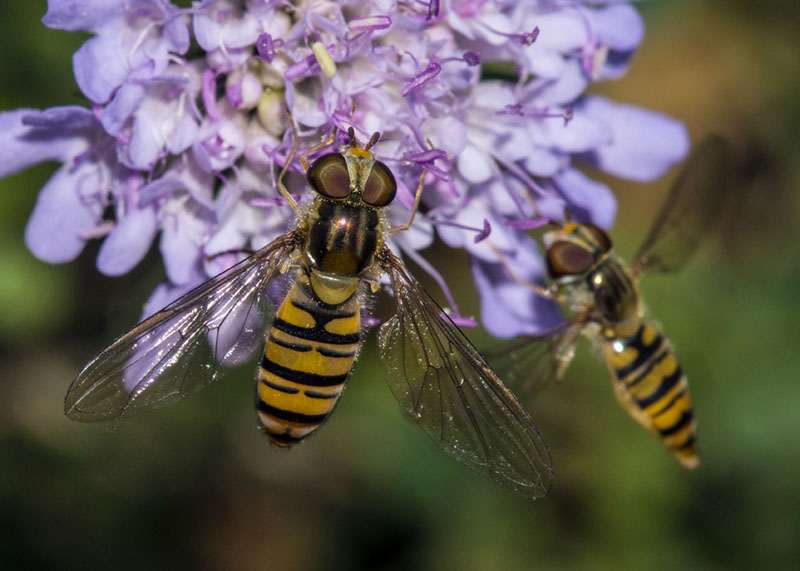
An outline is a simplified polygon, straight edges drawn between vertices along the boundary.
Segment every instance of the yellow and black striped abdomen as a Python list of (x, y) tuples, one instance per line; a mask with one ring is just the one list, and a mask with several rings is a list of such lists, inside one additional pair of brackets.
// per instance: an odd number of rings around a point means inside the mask
[(275, 445), (283, 447), (290, 446), (305, 437), (324, 422), (337, 402), (353, 364), (360, 344), (360, 312), (357, 292), (340, 305), (330, 305), (322, 302), (311, 287), (307, 276), (301, 273), (278, 310), (267, 336), (266, 344), (259, 371), (256, 405), (263, 428)]
[(654, 326), (642, 320), (633, 335), (603, 340), (603, 352), (613, 379), (618, 398), (631, 415), (660, 438), (665, 445), (671, 449), (682, 464), (693, 469), (699, 462), (695, 441), (696, 424), (687, 379), (676, 359), (671, 345)]

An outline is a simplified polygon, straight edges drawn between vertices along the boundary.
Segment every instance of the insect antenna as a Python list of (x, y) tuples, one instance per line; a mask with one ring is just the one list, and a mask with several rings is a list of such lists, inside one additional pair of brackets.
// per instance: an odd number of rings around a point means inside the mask
[(369, 150), (372, 147), (379, 141), (380, 137), (380, 132), (374, 132), (368, 142), (364, 148), (365, 150)]

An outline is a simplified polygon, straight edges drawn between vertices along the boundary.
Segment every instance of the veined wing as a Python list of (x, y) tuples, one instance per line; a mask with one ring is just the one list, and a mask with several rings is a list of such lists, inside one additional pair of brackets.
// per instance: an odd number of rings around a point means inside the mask
[(274, 241), (243, 261), (207, 281), (145, 320), (119, 338), (87, 364), (71, 384), (65, 400), (65, 412), (70, 419), (82, 421), (98, 421), (133, 415), (172, 403), (209, 384), (217, 378), (220, 364), (244, 361), (262, 343), (267, 309), (270, 304), (266, 286), (295, 248), (298, 237), (294, 231)]
[(512, 387), (518, 396), (524, 401), (539, 390), (552, 383), (561, 381), (568, 366), (573, 358), (577, 341), (581, 332), (585, 326), (582, 322), (564, 322), (549, 332), (534, 336), (520, 336), (483, 352), (485, 358), (508, 386)]
[(408, 274), (402, 262), (386, 249), (381, 255), (383, 269), (389, 274), (397, 303), (397, 313), (379, 329), (379, 346), (381, 357), (388, 369), (388, 383), (399, 403), (423, 429), (447, 452), (473, 469), (525, 496), (536, 498), (543, 496), (549, 491), (553, 478), (552, 461), (549, 450), (538, 429), (511, 391), (503, 384), (473, 346), (417, 281)]
[(672, 188), (650, 232), (635, 257), (634, 270), (635, 275), (646, 269), (668, 272), (680, 269), (689, 259), (701, 240), (711, 227), (722, 203), (723, 194), (729, 190), (730, 173), (732, 168), (728, 144), (720, 136), (712, 136), (705, 140), (691, 156)]

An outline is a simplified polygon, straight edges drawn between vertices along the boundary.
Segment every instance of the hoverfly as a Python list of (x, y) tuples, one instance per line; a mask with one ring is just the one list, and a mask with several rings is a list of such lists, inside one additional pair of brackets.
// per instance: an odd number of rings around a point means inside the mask
[(699, 462), (695, 439), (696, 424), (687, 379), (678, 363), (671, 345), (645, 313), (637, 282), (646, 270), (667, 272), (680, 269), (689, 259), (703, 234), (710, 228), (718, 209), (729, 167), (728, 147), (723, 139), (714, 137), (707, 140), (692, 156), (671, 190), (647, 237), (630, 267), (613, 253), (611, 239), (605, 231), (590, 223), (579, 223), (568, 219), (564, 224), (552, 222), (553, 228), (544, 234), (545, 258), (551, 285), (547, 287), (520, 281), (502, 257), (501, 261), (510, 275), (539, 294), (565, 305), (571, 314), (566, 323), (548, 335), (516, 340), (496, 353), (498, 370), (507, 372), (509, 382), (521, 384), (545, 378), (560, 380), (573, 356), (579, 335), (583, 333), (599, 347), (611, 377), (616, 397), (624, 409), (671, 450), (683, 467), (694, 468)]
[[(309, 168), (306, 155), (333, 142), (335, 134), (299, 157), (314, 197), (306, 207), (299, 207), (283, 184), (284, 175), (299, 149), (297, 130), (292, 120), (294, 147), (277, 180), (278, 189), (297, 215), (294, 228), (239, 263), (217, 275), (138, 324), (95, 357), (75, 378), (66, 396), (65, 411), (70, 420), (97, 421), (130, 416), (174, 402), (215, 381), (226, 363), (243, 362), (267, 335), (257, 374), (256, 406), (261, 426), (273, 445), (286, 448), (305, 438), (327, 419), (342, 392), (364, 338), (360, 319), (364, 297), (379, 290), (379, 277), (386, 275), (396, 302), (396, 314), (380, 327), (378, 341), (381, 359), (388, 370), (388, 384), (399, 403), (432, 439), (460, 462), (523, 495), (534, 498), (545, 495), (552, 484), (552, 462), (548, 448), (534, 422), (469, 341), (385, 244), (390, 232), (407, 229), (411, 223), (389, 229), (385, 211), (395, 197), (397, 185), (391, 170), (370, 152), (380, 137), (376, 132), (363, 148), (350, 127), (348, 143), (316, 159)], [(266, 288), (277, 276), (287, 276), (292, 284), (275, 311)], [(416, 191), (416, 205), (422, 190), (424, 171)], [(268, 312), (275, 315), (267, 329)]]

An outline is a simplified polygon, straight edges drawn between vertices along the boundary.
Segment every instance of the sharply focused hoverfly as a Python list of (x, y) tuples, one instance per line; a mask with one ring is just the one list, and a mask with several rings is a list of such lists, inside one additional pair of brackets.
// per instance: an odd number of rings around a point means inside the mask
[[(299, 207), (283, 185), (283, 177), (299, 146), (295, 128), (295, 146), (278, 179), (278, 189), (297, 214), (294, 228), (233, 267), (217, 275), (134, 327), (94, 358), (75, 378), (65, 399), (67, 417), (81, 421), (115, 419), (153, 409), (181, 399), (216, 380), (221, 363), (242, 362), (263, 336), (271, 305), (266, 286), (277, 276), (287, 276), (292, 281), (269, 326), (257, 376), (256, 408), (264, 431), (276, 446), (288, 447), (304, 438), (326, 421), (342, 391), (364, 337), (360, 320), (363, 297), (378, 290), (380, 276), (386, 275), (396, 301), (396, 314), (380, 327), (378, 344), (383, 362), (388, 369), (388, 382), (398, 402), (442, 448), (464, 464), (523, 495), (536, 498), (550, 490), (553, 464), (547, 446), (529, 415), (456, 326), (391, 251), (384, 240), (390, 232), (407, 228), (410, 223), (390, 230), (384, 212), (395, 196), (397, 185), (392, 172), (369, 151), (379, 138), (378, 132), (361, 148), (351, 127), (349, 143), (307, 165), (305, 153), (300, 158), (315, 198), (305, 207)], [(416, 200), (421, 193), (424, 176), (420, 176)], [(233, 330), (233, 342), (222, 341)]]
[(645, 315), (637, 283), (644, 271), (672, 271), (681, 268), (690, 257), (703, 233), (708, 230), (718, 209), (729, 167), (728, 148), (721, 138), (710, 138), (696, 151), (673, 187), (660, 213), (630, 267), (613, 254), (611, 241), (607, 233), (593, 224), (570, 221), (558, 225), (543, 235), (548, 273), (552, 281), (551, 287), (526, 284), (540, 294), (566, 305), (572, 314), (567, 322), (550, 336), (518, 339), (497, 353), (496, 368), (507, 373), (512, 385), (536, 382), (536, 378), (561, 378), (573, 356), (578, 337), (582, 332), (599, 346), (611, 377), (616, 397), (633, 418), (658, 437), (685, 467), (694, 468), (699, 462), (695, 441), (695, 420), (687, 380), (677, 361), (670, 343)]

